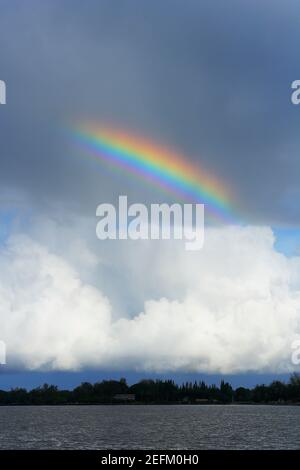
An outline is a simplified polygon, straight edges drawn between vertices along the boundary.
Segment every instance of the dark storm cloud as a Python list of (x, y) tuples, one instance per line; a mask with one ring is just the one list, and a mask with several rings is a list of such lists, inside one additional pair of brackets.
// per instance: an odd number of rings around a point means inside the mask
[[(72, 205), (94, 216), (95, 206), (103, 196), (107, 199), (131, 192), (132, 182), (117, 175), (113, 179), (99, 164), (97, 172), (93, 163), (74, 158), (64, 133), (65, 126), (72, 118), (89, 117), (117, 123), (175, 147), (201, 163), (233, 189), (242, 210), (255, 220), (268, 223), (300, 223), (300, 208), (295, 202), (300, 196), (298, 153), (300, 108), (290, 105), (290, 83), (300, 77), (300, 61), (297, 49), (300, 37), (300, 7), (298, 1), (198, 1), (194, 0), (136, 1), (89, 1), (84, 3), (77, 0), (27, 1), (2, 1), (0, 5), (0, 78), (7, 82), (7, 105), (0, 107), (1, 171), (1, 186), (25, 191), (45, 208), (50, 207), (64, 211)], [(135, 189), (143, 200), (142, 184)]]

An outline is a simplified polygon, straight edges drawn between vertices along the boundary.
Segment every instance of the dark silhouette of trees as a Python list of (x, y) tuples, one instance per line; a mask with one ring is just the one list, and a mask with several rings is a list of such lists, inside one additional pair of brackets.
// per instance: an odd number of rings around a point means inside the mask
[(6, 391), (0, 390), (0, 405), (54, 405), (77, 404), (108, 404), (124, 402), (131, 403), (182, 403), (198, 404), (203, 403), (281, 403), (300, 403), (300, 374), (293, 373), (288, 383), (275, 380), (269, 385), (258, 385), (251, 389), (239, 387), (234, 391), (230, 384), (222, 380), (219, 387), (215, 385), (207, 385), (204, 381), (198, 382), (187, 382), (181, 385), (176, 384), (173, 380), (143, 380), (129, 387), (125, 378), (118, 380), (106, 380), (92, 384), (84, 381), (72, 391), (68, 390), (59, 390), (57, 386), (47, 384), (29, 391), (23, 388), (17, 388)]
[(269, 401), (268, 394), (268, 388), (266, 385), (262, 384), (263, 385), (258, 385), (254, 388), (252, 396), (254, 402), (267, 402)]
[(295, 373), (291, 375), (288, 386), (288, 398), (293, 401), (300, 401), (300, 374)]
[(233, 401), (234, 397), (232, 386), (228, 383), (227, 383), (222, 380), (220, 386), (220, 392), (219, 397), (220, 401), (224, 402), (225, 403), (229, 403)]
[(234, 400), (237, 402), (245, 402), (243, 403), (251, 402), (253, 398), (252, 397), (252, 392), (250, 389), (242, 387), (240, 387), (236, 389), (234, 395)]
[(173, 402), (178, 401), (179, 392), (178, 388), (172, 380), (163, 381), (159, 380), (154, 381), (152, 380), (143, 380), (138, 383), (130, 387), (130, 392), (136, 395), (136, 400), (147, 403), (156, 402)]
[(82, 384), (77, 387), (73, 390), (73, 399), (75, 402), (82, 403), (89, 403), (94, 401), (94, 389), (93, 385), (87, 382), (83, 382)]

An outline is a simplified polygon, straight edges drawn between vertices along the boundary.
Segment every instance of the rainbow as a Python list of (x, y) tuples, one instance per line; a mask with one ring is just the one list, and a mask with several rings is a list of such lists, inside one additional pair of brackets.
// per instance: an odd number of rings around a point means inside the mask
[(190, 162), (184, 157), (172, 151), (165, 147), (156, 145), (141, 138), (128, 133), (123, 130), (118, 130), (93, 124), (75, 126), (72, 131), (72, 136), (84, 151), (114, 166), (123, 168), (127, 171), (147, 180), (182, 199), (204, 204), (210, 215), (222, 221), (233, 223), (235, 219), (228, 191), (218, 180), (209, 175), (197, 165)]

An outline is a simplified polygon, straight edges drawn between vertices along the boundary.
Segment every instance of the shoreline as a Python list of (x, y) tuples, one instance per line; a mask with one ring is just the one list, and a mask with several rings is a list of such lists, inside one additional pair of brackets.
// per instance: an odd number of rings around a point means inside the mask
[(295, 407), (300, 406), (300, 402), (294, 403), (278, 403), (274, 402), (270, 403), (257, 403), (253, 402), (247, 403), (240, 402), (230, 403), (190, 403), (174, 402), (170, 402), (162, 403), (164, 402), (150, 403), (143, 402), (127, 403), (119, 403), (114, 403), (50, 403), (41, 403), (37, 404), (23, 403), (22, 404), (16, 403), (4, 404), (0, 404), (0, 408), (3, 407), (42, 407), (40, 406), (56, 407), (93, 406), (132, 406), (197, 406), (201, 407), (212, 406), (269, 406), (284, 407), (291, 406)]

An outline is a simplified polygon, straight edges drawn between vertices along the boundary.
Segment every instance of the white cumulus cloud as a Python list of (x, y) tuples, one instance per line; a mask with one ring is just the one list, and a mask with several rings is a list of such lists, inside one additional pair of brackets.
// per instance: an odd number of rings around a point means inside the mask
[[(150, 278), (159, 284), (159, 291), (165, 290), (165, 297), (145, 300), (143, 312), (126, 316), (112, 310), (112, 300), (104, 295), (101, 285), (95, 287), (83, 281), (77, 269), (61, 256), (49, 251), (46, 246), (25, 235), (13, 235), (0, 250), (0, 337), (7, 345), (8, 363), (31, 369), (76, 369), (87, 366), (118, 368), (123, 367), (155, 371), (172, 370), (183, 370), (230, 373), (246, 371), (291, 371), (291, 344), (300, 332), (300, 258), (288, 258), (274, 249), (274, 237), (271, 229), (260, 227), (207, 228), (204, 249), (198, 252), (187, 253), (179, 243), (148, 243), (138, 245), (137, 252), (130, 251), (134, 245), (128, 245), (128, 257), (123, 257), (120, 269), (124, 275), (124, 287), (136, 277), (137, 297), (140, 283), (147, 283)], [(133, 274), (126, 282), (128, 270)], [(145, 260), (153, 262), (145, 266)]]

